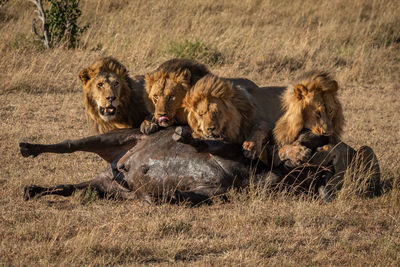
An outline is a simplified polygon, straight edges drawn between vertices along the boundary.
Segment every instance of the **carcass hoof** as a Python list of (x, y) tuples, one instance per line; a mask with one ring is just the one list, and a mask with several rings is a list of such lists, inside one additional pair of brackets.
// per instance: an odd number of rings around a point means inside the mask
[(366, 146), (362, 146), (356, 153), (357, 153), (359, 169), (361, 169), (361, 171), (368, 180), (364, 182), (366, 186), (364, 194), (365, 196), (370, 197), (378, 196), (381, 194), (381, 190), (380, 169), (378, 160), (374, 152), (370, 147)]
[(35, 157), (41, 153), (37, 150), (37, 149), (36, 145), (28, 143), (21, 142), (20, 144), (19, 142), (20, 152), (23, 157), (28, 157), (30, 156)]
[(172, 135), (172, 139), (177, 142), (185, 143), (187, 144), (191, 142), (193, 138), (192, 137), (191, 133), (182, 127), (181, 126), (177, 126), (179, 127), (176, 127), (174, 134)]
[(44, 190), (42, 189), (44, 188), (34, 185), (24, 186), (24, 192), (23, 197), (25, 201), (27, 201), (33, 198), (39, 193)]

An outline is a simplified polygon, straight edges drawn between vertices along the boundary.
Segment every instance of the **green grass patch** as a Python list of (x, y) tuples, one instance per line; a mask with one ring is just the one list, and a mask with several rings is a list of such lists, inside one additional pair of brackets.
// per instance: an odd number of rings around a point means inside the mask
[(175, 42), (171, 43), (166, 49), (166, 54), (178, 58), (184, 58), (195, 59), (200, 61), (212, 65), (225, 63), (224, 62), (223, 54), (216, 49), (209, 46), (199, 40), (192, 41), (187, 39), (182, 40), (184, 41)]

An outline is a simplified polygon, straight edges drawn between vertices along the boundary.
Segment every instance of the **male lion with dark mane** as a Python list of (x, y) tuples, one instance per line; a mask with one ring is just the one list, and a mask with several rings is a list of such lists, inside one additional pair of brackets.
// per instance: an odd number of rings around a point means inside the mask
[(163, 63), (154, 71), (145, 75), (147, 99), (145, 98), (147, 109), (154, 114), (152, 119), (143, 121), (140, 128), (141, 132), (147, 134), (157, 131), (159, 126), (164, 127), (168, 127), (174, 124), (186, 124), (186, 116), (182, 105), (184, 97), (191, 87), (201, 78), (209, 73), (208, 68), (204, 65), (192, 60), (184, 59), (172, 59)]
[(135, 76), (133, 79), (129, 77), (127, 69), (115, 59), (111, 57), (106, 57), (97, 61), (90, 66), (80, 71), (79, 76), (83, 84), (83, 98), (88, 120), (90, 131), (94, 133), (106, 133), (113, 129), (130, 128), (137, 128), (148, 113), (143, 99), (144, 91), (144, 80), (143, 76)]
[[(158, 130), (159, 126), (164, 127), (168, 127), (175, 124), (180, 125), (187, 125), (187, 116), (183, 104), (183, 99), (189, 91), (201, 78), (210, 73), (206, 66), (193, 60), (185, 59), (172, 59), (163, 63), (154, 71), (146, 75), (146, 87), (147, 97), (146, 102), (148, 109), (155, 114), (152, 119), (143, 121), (141, 128), (141, 133), (149, 134)], [(248, 79), (237, 78), (227, 79), (231, 81), (236, 85), (248, 89), (258, 88), (258, 86)]]

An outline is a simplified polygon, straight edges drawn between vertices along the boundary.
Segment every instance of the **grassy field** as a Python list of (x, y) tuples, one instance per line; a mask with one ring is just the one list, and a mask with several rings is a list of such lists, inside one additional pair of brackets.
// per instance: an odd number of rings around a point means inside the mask
[[(82, 15), (80, 25), (91, 24), (76, 50), (59, 47), (47, 50), (31, 34), (31, 22), (35, 15), (33, 4), (26, 0), (2, 0), (0, 4), (0, 112), (0, 266), (21, 265), (134, 265), (138, 264), (217, 265), (319, 265), (352, 266), (367, 265), (398, 266), (400, 262), (400, 142), (400, 3), (394, 0), (318, 1), (314, 0), (172, 1), (81, 0)], [(346, 119), (343, 140), (357, 149), (362, 145), (371, 145), (379, 159), (384, 183), (388, 185), (383, 195), (372, 199), (364, 199), (349, 195), (328, 203), (301, 196), (269, 196), (250, 192), (245, 194), (233, 193), (230, 202), (192, 208), (174, 205), (146, 205), (140, 202), (126, 202), (81, 198), (78, 194), (71, 198), (51, 197), (25, 202), (22, 198), (23, 186), (29, 184), (49, 185), (59, 183), (74, 183), (89, 179), (106, 166), (97, 156), (83, 153), (68, 155), (42, 155), (34, 159), (26, 159), (19, 155), (18, 142), (23, 141), (46, 143), (87, 136), (88, 132), (83, 106), (78, 72), (101, 56), (115, 56), (134, 74), (143, 74), (152, 70), (162, 62), (173, 57), (193, 57), (209, 65), (214, 73), (228, 77), (246, 77), (261, 85), (286, 85), (304, 71), (319, 68), (331, 71), (341, 86), (340, 99), (343, 105)]]

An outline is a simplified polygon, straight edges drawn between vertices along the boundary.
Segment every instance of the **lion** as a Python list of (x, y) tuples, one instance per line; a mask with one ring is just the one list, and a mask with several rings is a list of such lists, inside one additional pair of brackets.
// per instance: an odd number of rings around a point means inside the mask
[[(206, 75), (211, 74), (206, 66), (193, 60), (185, 59), (174, 59), (166, 61), (162, 64), (154, 71), (147, 74), (145, 78), (146, 82), (146, 94), (147, 92), (146, 102), (148, 109), (155, 115), (150, 119), (146, 119), (141, 125), (141, 132), (147, 134), (157, 131), (159, 127), (168, 127), (175, 124), (182, 125), (187, 125), (187, 116), (183, 104), (183, 100), (189, 91), (200, 79)], [(259, 87), (255, 83), (247, 79), (241, 78), (232, 78), (228, 79), (236, 85), (251, 90)]]
[(144, 120), (140, 128), (142, 133), (149, 134), (158, 130), (159, 126), (164, 127), (168, 127), (174, 124), (187, 124), (186, 115), (182, 106), (184, 97), (191, 87), (202, 77), (210, 73), (206, 66), (193, 60), (185, 59), (172, 59), (163, 63), (154, 71), (145, 75), (145, 87), (147, 95), (145, 102), (148, 110), (153, 113), (153, 117), (149, 120)]
[[(249, 143), (254, 143), (257, 149), (261, 145), (262, 151), (250, 158), (257, 158), (270, 167), (272, 176), (265, 183), (273, 186), (283, 181), (290, 184), (302, 183), (305, 179), (312, 184), (315, 178), (321, 183), (321, 191), (327, 199), (334, 189), (338, 189), (343, 182), (344, 173), (356, 154), (365, 154), (364, 163), (373, 169), (373, 175), (371, 183), (376, 187), (379, 183), (379, 165), (373, 150), (368, 147), (364, 147), (357, 152), (349, 146), (340, 141), (344, 120), (342, 107), (337, 97), (338, 85), (327, 72), (314, 71), (304, 75), (300, 82), (283, 90), (279, 87), (269, 87), (247, 90), (233, 84), (227, 80), (212, 75), (208, 75), (199, 80), (184, 99), (184, 105), (188, 115), (188, 123), (192, 130), (195, 137), (211, 140), (222, 140), (242, 145), (245, 157), (249, 157), (247, 152)], [(271, 128), (275, 118), (276, 126)], [(282, 101), (272, 101), (280, 97)], [(282, 108), (282, 112), (276, 111)]]
[[(293, 87), (288, 87), (284, 90), (280, 87), (270, 87), (245, 90), (239, 86), (235, 86), (228, 81), (211, 75), (207, 75), (196, 83), (186, 96), (184, 105), (188, 113), (188, 122), (195, 134), (203, 139), (219, 139), (242, 144), (246, 156), (250, 158), (261, 157), (262, 161), (269, 160), (275, 157), (275, 152), (272, 146), (276, 144), (279, 149), (279, 158), (284, 161), (289, 160), (298, 164), (310, 157), (315, 150), (316, 141), (310, 141), (307, 128), (316, 136), (328, 136), (328, 138), (317, 138), (319, 147), (329, 144), (333, 145), (339, 142), (344, 122), (342, 109), (337, 96), (338, 84), (326, 72), (315, 71), (305, 75), (300, 82)], [(266, 144), (269, 144), (268, 150), (261, 156)], [(280, 163), (275, 161), (274, 165)]]
[(198, 81), (193, 88), (189, 91), (184, 100), (184, 106), (187, 112), (187, 121), (192, 130), (194, 135), (203, 139), (220, 140), (236, 143), (241, 143), (249, 136), (251, 129), (256, 122), (256, 112), (255, 105), (247, 91), (240, 87), (234, 86), (233, 83), (225, 79), (209, 74)]
[(112, 57), (105, 57), (95, 62), (90, 66), (80, 71), (79, 76), (83, 85), (83, 100), (88, 120), (90, 131), (93, 133), (105, 133), (115, 129), (128, 128), (137, 128), (143, 120), (148, 114), (143, 98), (144, 92), (144, 76), (135, 76), (134, 79), (130, 78), (127, 70), (122, 64)]
[(315, 151), (306, 146), (302, 145), (301, 134), (310, 130), (315, 135), (327, 137), (326, 144), (318, 149), (327, 149), (337, 144), (340, 140), (344, 124), (344, 119), (342, 107), (337, 95), (339, 87), (337, 82), (333, 79), (329, 73), (322, 71), (312, 71), (303, 75), (298, 82), (293, 86), (289, 86), (283, 93), (281, 99), (281, 105), (283, 113), (276, 123), (273, 132), (274, 140), (278, 147), (279, 151), (279, 156), (282, 161), (288, 160), (291, 166), (297, 165), (307, 160)]
[(263, 149), (263, 143), (268, 133), (265, 122), (262, 118), (253, 98), (247, 89), (234, 84), (230, 79), (221, 78), (210, 74), (199, 80), (186, 96), (184, 100), (184, 106), (187, 113), (187, 121), (193, 132), (193, 136), (201, 139), (214, 140), (221, 140), (242, 145), (245, 156), (252, 159), (259, 157), (264, 163), (269, 162), (270, 158), (264, 158), (268, 155), (262, 153)]

